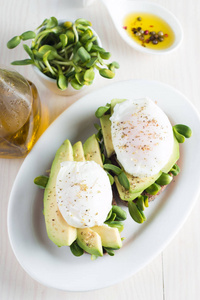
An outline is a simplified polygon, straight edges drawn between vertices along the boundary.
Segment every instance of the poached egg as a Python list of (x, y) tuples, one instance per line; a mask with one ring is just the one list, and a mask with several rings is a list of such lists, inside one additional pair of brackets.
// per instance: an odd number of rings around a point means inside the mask
[(77, 162), (75, 161), (67, 161), (62, 163), (57, 177), (56, 186), (56, 198), (59, 209), (63, 217), (69, 225), (78, 228), (92, 227), (98, 225), (98, 226), (103, 224), (112, 206), (112, 191), (109, 179), (105, 171), (96, 162), (92, 161)]
[(171, 123), (165, 113), (149, 98), (141, 98), (143, 99), (127, 100), (121, 103), (115, 105), (113, 114), (110, 119), (111, 121), (111, 130), (112, 140), (117, 159), (126, 172), (136, 177), (149, 177), (157, 174), (168, 162), (173, 150), (174, 141)]

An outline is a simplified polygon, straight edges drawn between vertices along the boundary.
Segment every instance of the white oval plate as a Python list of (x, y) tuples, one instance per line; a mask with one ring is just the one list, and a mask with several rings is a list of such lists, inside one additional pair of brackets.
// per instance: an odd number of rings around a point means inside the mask
[[(173, 88), (159, 82), (140, 80), (131, 80), (112, 84), (85, 96), (65, 111), (44, 133), (25, 160), (16, 178), (10, 197), (8, 209), (8, 232), (12, 248), (20, 264), (29, 275), (39, 282), (47, 286), (69, 291), (85, 291), (97, 289), (112, 285), (136, 273), (162, 251), (175, 235), (183, 224), (190, 212), (198, 195), (200, 178), (200, 156), (196, 154), (200, 152), (200, 142), (199, 138), (200, 126), (200, 121), (197, 111), (185, 97)], [(181, 172), (174, 181), (145, 211), (148, 220), (141, 225), (137, 224), (129, 217), (125, 222), (125, 228), (121, 235), (125, 237), (123, 248), (116, 252), (115, 257), (105, 256), (91, 262), (90, 255), (86, 254), (78, 258), (71, 254), (69, 247), (59, 248), (50, 241), (47, 236), (42, 212), (43, 206), (43, 191), (38, 189), (33, 183), (35, 177), (44, 173), (50, 166), (56, 151), (63, 141), (67, 138), (73, 143), (79, 140), (83, 142), (95, 131), (93, 123), (97, 122), (94, 113), (99, 106), (104, 105), (113, 98), (138, 98), (148, 96), (156, 101), (169, 117), (172, 124), (183, 123), (191, 127), (194, 135), (181, 146)]]

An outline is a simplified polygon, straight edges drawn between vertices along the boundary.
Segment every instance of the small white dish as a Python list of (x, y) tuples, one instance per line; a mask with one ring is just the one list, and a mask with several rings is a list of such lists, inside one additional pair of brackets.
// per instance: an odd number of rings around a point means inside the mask
[(86, 7), (92, 4), (93, 4), (94, 0), (82, 0), (82, 3), (83, 7)]
[[(77, 90), (72, 87), (70, 83), (69, 82), (68, 87), (66, 90), (62, 90), (58, 88), (56, 80), (49, 77), (42, 73), (37, 67), (33, 65), (33, 69), (41, 82), (42, 82), (42, 84), (46, 86), (47, 90), (48, 89), (55, 94), (62, 96), (71, 96), (75, 94), (77, 94), (81, 92), (86, 88), (90, 89), (88, 88), (90, 87), (85, 85), (79, 90)], [(93, 32), (94, 36), (98, 37), (97, 38), (97, 44), (101, 47), (103, 46), (99, 37), (93, 28), (91, 28)], [(59, 23), (62, 23), (66, 21), (67, 20), (59, 20)], [(97, 73), (95, 68), (94, 73), (95, 71), (95, 76), (96, 77)], [(95, 80), (97, 78), (95, 78), (94, 79)]]
[[(117, 283), (136, 273), (158, 255), (172, 239), (184, 223), (194, 205), (199, 193), (200, 185), (200, 156), (196, 154), (200, 152), (200, 141), (199, 137), (200, 125), (200, 119), (196, 110), (191, 104), (181, 93), (169, 86), (159, 82), (143, 80), (131, 80), (129, 81), (117, 82), (89, 94), (85, 96), (71, 106), (59, 116), (45, 132), (35, 145), (25, 160), (15, 180), (10, 197), (8, 207), (8, 234), (12, 248), (17, 259), (26, 272), (33, 278), (44, 285), (55, 288), (68, 291), (88, 291), (103, 288)], [(45, 173), (50, 167), (56, 151), (67, 137), (73, 144), (79, 140), (83, 142), (95, 132), (93, 124), (98, 121), (95, 116), (95, 112), (98, 107), (106, 104), (113, 98), (140, 98), (149, 96), (152, 100), (156, 101), (168, 116), (173, 125), (182, 123), (191, 127), (194, 135), (180, 146), (181, 154), (180, 162), (181, 172), (170, 185), (145, 211), (147, 221), (142, 224), (135, 223), (127, 213), (128, 217), (124, 224), (122, 235), (125, 239), (122, 248), (116, 252), (114, 257), (107, 256), (101, 257), (94, 261), (86, 254), (78, 258), (73, 256), (68, 246), (59, 248), (48, 239), (46, 231), (43, 213), (43, 191), (36, 187), (33, 182), (34, 178)]]
[[(169, 53), (173, 51), (179, 47), (182, 41), (183, 37), (183, 32), (182, 27), (178, 19), (168, 10), (159, 4), (147, 1), (142, 1), (120, 0), (101, 0), (107, 8), (109, 12), (115, 26), (118, 32), (122, 38), (127, 43), (133, 48), (138, 51), (145, 53), (152, 54), (165, 54)], [(136, 42), (127, 34), (126, 30), (123, 29), (123, 25), (124, 19), (127, 15), (136, 12), (142, 13), (143, 12), (152, 14), (156, 15), (166, 21), (173, 30), (175, 37), (174, 43), (168, 48), (160, 50), (156, 50), (150, 49), (146, 47), (143, 47)]]

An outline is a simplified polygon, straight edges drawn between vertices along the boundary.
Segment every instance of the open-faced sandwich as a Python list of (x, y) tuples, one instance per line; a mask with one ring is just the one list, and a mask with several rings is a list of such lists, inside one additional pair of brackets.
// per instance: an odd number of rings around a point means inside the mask
[(179, 143), (182, 143), (192, 135), (191, 130), (188, 126), (180, 124), (172, 126), (166, 114), (149, 98), (132, 100), (114, 99), (108, 105), (97, 108), (96, 115), (100, 120), (101, 126), (94, 124), (99, 133), (90, 136), (83, 145), (80, 141), (72, 145), (68, 139), (58, 149), (51, 167), (50, 175), (36, 177), (34, 183), (45, 189), (44, 194), (44, 214), (47, 233), (50, 240), (58, 246), (70, 246), (71, 252), (76, 256), (80, 256), (85, 252), (91, 254), (92, 260), (106, 253), (112, 256), (114, 251), (122, 247), (122, 239), (120, 234), (123, 229), (123, 222), (126, 218), (126, 212), (113, 201), (113, 191), (116, 187), (120, 202), (128, 206), (130, 215), (136, 222), (141, 223), (146, 220), (144, 210), (148, 203), (161, 193), (164, 189), (180, 171), (177, 162), (179, 158)]
[(179, 158), (179, 143), (183, 143), (185, 139), (191, 137), (191, 130), (188, 126), (180, 124), (172, 126), (166, 114), (149, 98), (130, 100), (122, 99), (113, 99), (110, 104), (98, 108), (96, 112), (96, 117), (100, 119), (101, 127), (98, 128), (98, 135), (100, 143), (105, 146), (106, 154), (105, 153), (104, 169), (110, 173), (110, 176), (114, 176), (114, 180), (118, 193), (120, 199), (128, 206), (130, 214), (136, 222), (141, 223), (146, 220), (144, 213), (145, 207), (148, 207), (148, 202), (154, 199), (172, 180), (180, 171), (177, 162)]
[(102, 157), (98, 141), (94, 133), (83, 145), (80, 141), (72, 146), (69, 140), (65, 140), (63, 144), (58, 149), (51, 167), (50, 176), (39, 176), (33, 181), (42, 188), (45, 188), (44, 195), (44, 213), (46, 228), (49, 239), (58, 246), (70, 246), (71, 251), (75, 256), (79, 256), (86, 252), (90, 254), (93, 260), (107, 252), (110, 256), (114, 255), (114, 250), (122, 248), (122, 240), (120, 233), (123, 229), (123, 222), (126, 218), (126, 212), (119, 207), (111, 204), (113, 199), (111, 186), (109, 178), (103, 167)]

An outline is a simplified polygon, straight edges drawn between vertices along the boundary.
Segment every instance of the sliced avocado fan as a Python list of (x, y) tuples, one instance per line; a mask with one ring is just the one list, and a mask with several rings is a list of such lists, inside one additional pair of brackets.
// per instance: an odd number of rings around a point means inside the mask
[(95, 134), (86, 140), (86, 141), (82, 146), (82, 142), (79, 141), (72, 146), (69, 140), (66, 140), (57, 151), (51, 167), (50, 175), (45, 188), (43, 201), (44, 203), (44, 208), (43, 212), (44, 214), (47, 233), (50, 240), (58, 246), (71, 246), (72, 253), (79, 256), (83, 253), (83, 250), (95, 257), (102, 256), (105, 251), (104, 247), (115, 249), (118, 249), (122, 247), (122, 243), (120, 233), (121, 230), (118, 230), (119, 222), (113, 223), (109, 227), (109, 222), (101, 226), (95, 226), (91, 228), (76, 228), (71, 226), (65, 221), (60, 212), (57, 204), (56, 195), (56, 181), (58, 173), (60, 169), (60, 164), (65, 161), (94, 161), (102, 167), (103, 165), (100, 147)]

